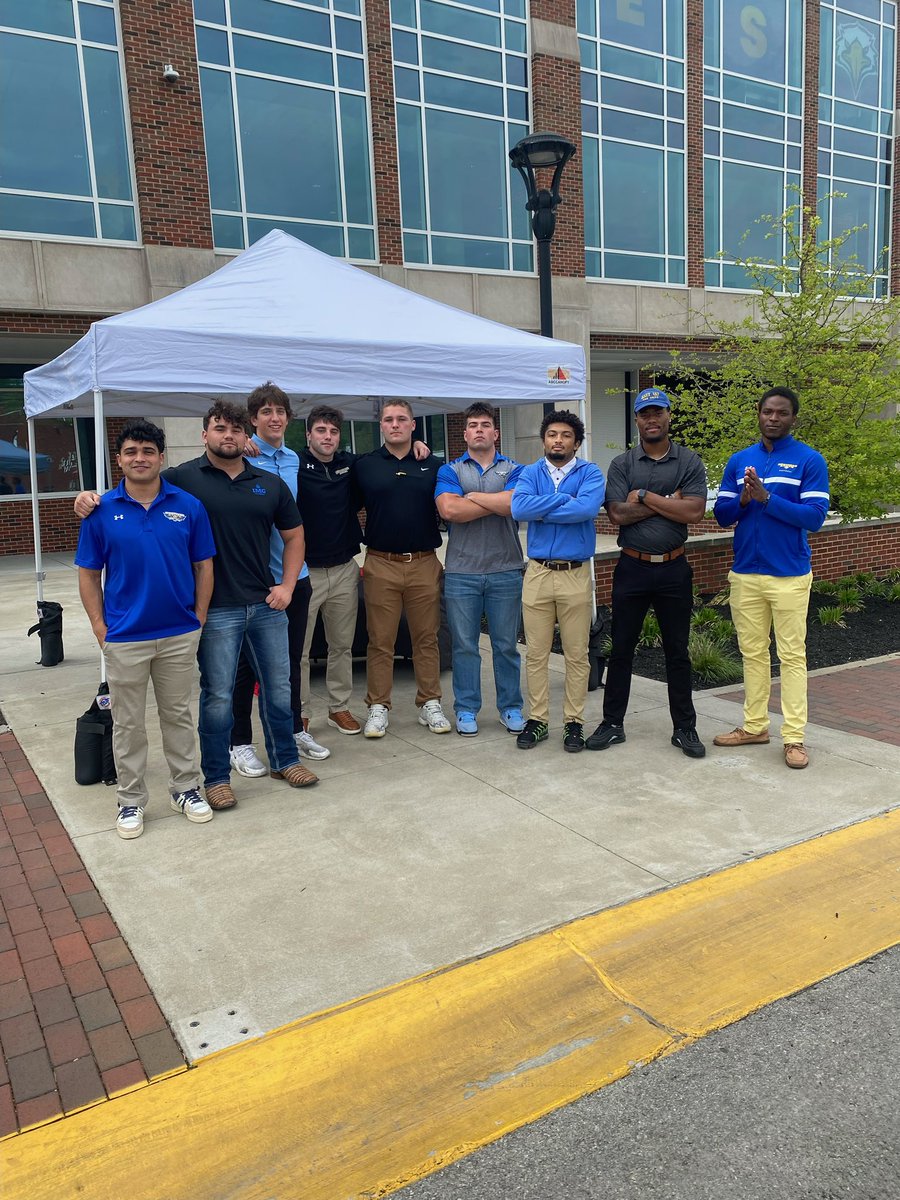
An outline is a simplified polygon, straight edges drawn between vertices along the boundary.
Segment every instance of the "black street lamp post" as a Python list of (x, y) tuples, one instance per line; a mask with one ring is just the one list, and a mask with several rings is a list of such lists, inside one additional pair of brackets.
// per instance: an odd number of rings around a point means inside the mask
[[(528, 198), (526, 207), (532, 215), (532, 229), (538, 245), (538, 264), (541, 336), (553, 337), (552, 281), (551, 272), (551, 241), (556, 227), (556, 210), (560, 202), (559, 183), (564, 167), (576, 152), (576, 146), (561, 135), (544, 132), (529, 135), (519, 141), (509, 152), (509, 158), (522, 177), (526, 188)], [(538, 189), (535, 174), (536, 169), (555, 167), (550, 188)]]

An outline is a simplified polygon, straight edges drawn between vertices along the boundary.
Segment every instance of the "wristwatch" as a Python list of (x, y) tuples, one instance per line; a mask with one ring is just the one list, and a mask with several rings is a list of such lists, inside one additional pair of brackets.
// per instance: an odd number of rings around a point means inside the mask
[(645, 504), (646, 489), (640, 489), (637, 493), (638, 502), (641, 504)]

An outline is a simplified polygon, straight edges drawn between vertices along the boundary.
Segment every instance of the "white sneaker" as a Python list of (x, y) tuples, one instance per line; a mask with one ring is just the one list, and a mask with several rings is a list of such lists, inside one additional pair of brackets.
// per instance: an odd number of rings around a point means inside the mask
[(120, 837), (124, 839), (131, 839), (139, 837), (143, 831), (143, 808), (139, 806), (120, 806), (116, 822), (116, 829)]
[(303, 758), (320, 760), (329, 758), (331, 751), (315, 741), (311, 734), (304, 730), (293, 735), (299, 755)]
[(258, 777), (268, 774), (267, 768), (257, 756), (252, 745), (240, 745), (231, 747), (230, 756), (231, 766), (241, 775), (247, 777)]
[(183, 813), (189, 822), (196, 823), (205, 823), (213, 819), (213, 810), (206, 800), (202, 798), (198, 789), (190, 789), (184, 792), (172, 794), (170, 804), (174, 811)]
[(420, 724), (428, 727), (430, 731), (437, 734), (451, 732), (451, 725), (442, 709), (440, 700), (434, 699), (426, 702), (419, 711), (420, 714), (418, 720)]
[(380, 738), (384, 736), (389, 723), (387, 706), (376, 704), (369, 706), (367, 719), (364, 730), (364, 736), (368, 738)]

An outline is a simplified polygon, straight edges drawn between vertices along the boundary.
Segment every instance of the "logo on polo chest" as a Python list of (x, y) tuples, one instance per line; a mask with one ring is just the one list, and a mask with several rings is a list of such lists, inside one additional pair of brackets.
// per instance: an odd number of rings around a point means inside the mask
[(186, 514), (174, 511), (165, 511), (164, 514), (165, 518), (176, 523), (184, 521), (186, 518)]
[(779, 469), (790, 470), (796, 469), (798, 464), (783, 463), (779, 462), (777, 465)]
[(252, 489), (253, 494), (263, 496), (267, 494), (267, 489), (260, 484), (256, 484)]

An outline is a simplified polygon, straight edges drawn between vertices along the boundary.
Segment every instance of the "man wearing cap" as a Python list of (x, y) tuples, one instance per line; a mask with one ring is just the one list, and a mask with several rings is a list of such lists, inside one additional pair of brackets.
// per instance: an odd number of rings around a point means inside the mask
[(633, 405), (640, 443), (614, 459), (609, 468), (605, 505), (611, 522), (620, 528), (618, 543), (622, 552), (614, 572), (612, 588), (612, 646), (607, 671), (602, 722), (586, 741), (588, 750), (602, 750), (625, 741), (624, 722), (630, 691), (633, 658), (646, 614), (652, 605), (659, 623), (665, 656), (669, 706), (673, 724), (672, 744), (690, 758), (703, 758), (706, 751), (696, 731), (696, 715), (691, 696), (692, 674), (688, 643), (693, 597), (691, 568), (684, 552), (688, 523), (700, 520), (705, 512), (707, 493), (706, 471), (698, 454), (669, 440), (671, 405), (668, 395), (656, 387), (641, 390)]

